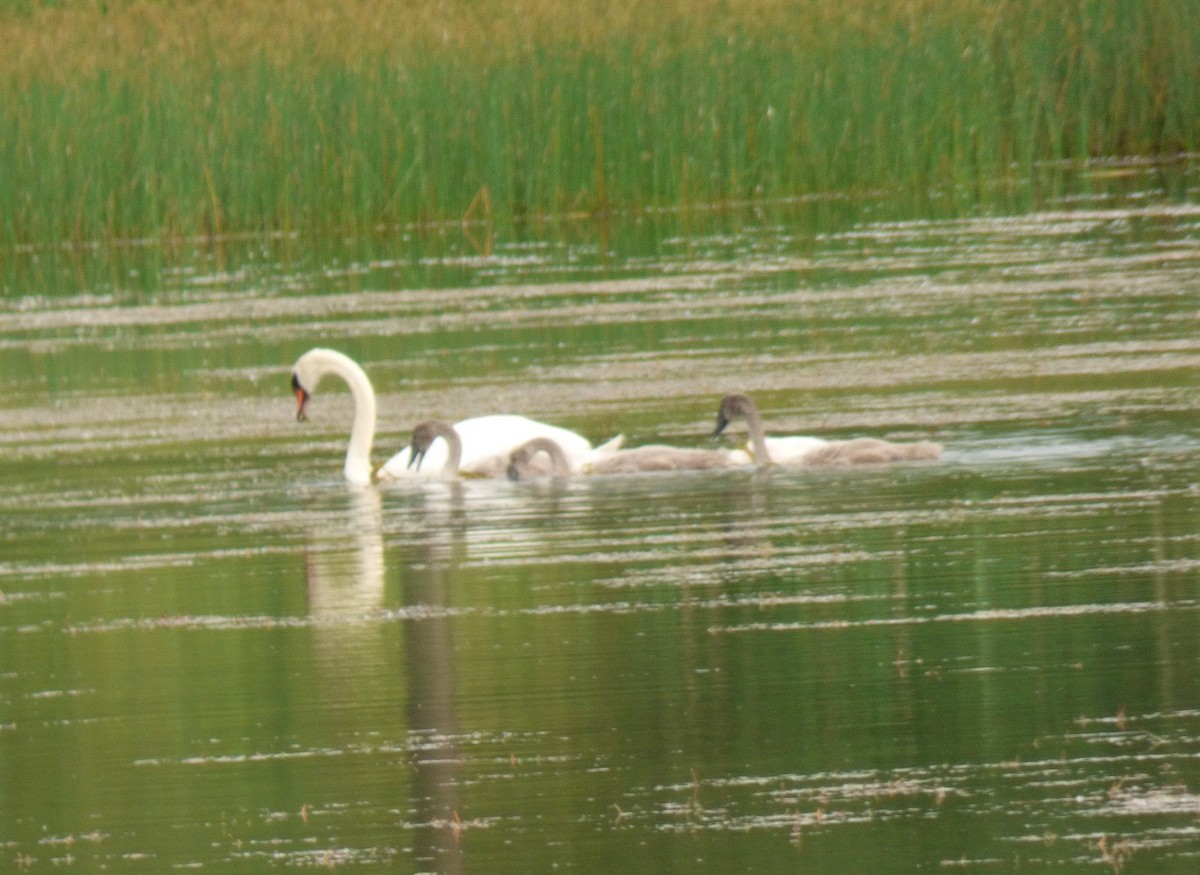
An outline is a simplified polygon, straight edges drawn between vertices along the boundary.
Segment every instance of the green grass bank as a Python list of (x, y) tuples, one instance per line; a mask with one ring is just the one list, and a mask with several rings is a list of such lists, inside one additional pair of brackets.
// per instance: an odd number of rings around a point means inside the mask
[(1009, 0), (851, 0), (820, 2), (684, 0), (574, 3), (467, 0), (280, 2), (26, 2), (0, 5), (0, 140), (0, 246), (221, 234), (376, 232), (403, 223), (473, 218), (507, 226), (554, 215), (803, 197), (818, 193), (937, 189), (973, 190), (1026, 179), (1045, 162), (1194, 153), (1200, 140), (1200, 4), (1190, 0)]

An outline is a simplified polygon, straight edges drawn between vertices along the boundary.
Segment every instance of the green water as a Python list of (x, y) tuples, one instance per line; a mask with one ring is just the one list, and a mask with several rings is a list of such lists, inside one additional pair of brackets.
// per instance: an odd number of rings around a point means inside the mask
[[(7, 297), (0, 312), (0, 869), (18, 871), (246, 871), (304, 868), (425, 872), (1195, 871), (1200, 853), (1200, 498), (1196, 388), (1200, 364), (1200, 208), (1158, 194), (1151, 179), (1124, 198), (1062, 198), (1033, 213), (899, 222), (872, 216), (815, 226), (714, 217), (693, 226), (500, 243), (490, 255), (448, 238), (432, 254), (343, 255), (309, 267), (267, 253), (53, 297)], [(752, 393), (773, 432), (940, 440), (948, 449), (940, 462), (859, 469), (695, 472), (541, 482), (475, 481), (350, 489), (339, 480), (351, 405), (341, 388), (323, 384), (303, 425), (288, 391), (290, 363), (311, 345), (337, 346), (364, 364), (380, 396), (380, 460), (423, 418), (505, 411), (531, 414), (589, 435), (707, 447), (719, 397), (730, 390)]]

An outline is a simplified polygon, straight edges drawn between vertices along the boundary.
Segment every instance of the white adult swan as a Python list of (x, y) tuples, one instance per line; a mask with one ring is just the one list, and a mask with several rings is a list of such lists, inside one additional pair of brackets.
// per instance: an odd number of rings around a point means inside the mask
[[(332, 349), (314, 348), (302, 355), (295, 364), (292, 376), (292, 387), (298, 403), (297, 420), (306, 420), (308, 403), (321, 380), (327, 373), (340, 377), (349, 386), (354, 403), (354, 413), (344, 467), (344, 478), (352, 484), (364, 485), (376, 480), (389, 480), (415, 476), (438, 477), (447, 455), (446, 441), (435, 441), (425, 454), (426, 469), (409, 470), (410, 448), (406, 447), (373, 472), (370, 457), (376, 422), (376, 403), (373, 388), (364, 370), (349, 357)], [(471, 471), (495, 459), (499, 470), (504, 470), (510, 450), (535, 437), (544, 436), (552, 438), (560, 444), (572, 466), (581, 466), (596, 453), (601, 453), (620, 442), (618, 438), (595, 450), (587, 440), (574, 432), (515, 415), (489, 415), (462, 420), (454, 426), (462, 442), (461, 469)]]
[[(685, 448), (663, 445), (646, 445), (628, 449), (620, 449), (596, 455), (582, 466), (578, 473), (598, 475), (687, 470), (705, 470), (747, 465), (753, 461), (748, 453), (741, 450)], [(556, 476), (565, 476), (571, 469), (561, 448), (552, 439), (536, 438), (515, 449), (509, 457), (508, 478), (515, 480), (532, 473), (548, 473), (535, 468), (542, 452), (546, 453), (551, 463), (550, 473)]]
[(934, 459), (939, 457), (943, 449), (940, 444), (929, 442), (900, 443), (870, 438), (828, 441), (817, 437), (797, 436), (769, 438), (765, 436), (762, 419), (752, 400), (744, 394), (732, 394), (723, 398), (720, 405), (714, 436), (719, 434), (733, 421), (740, 418), (746, 421), (749, 433), (754, 461), (760, 465), (790, 465), (821, 466), (863, 464)]

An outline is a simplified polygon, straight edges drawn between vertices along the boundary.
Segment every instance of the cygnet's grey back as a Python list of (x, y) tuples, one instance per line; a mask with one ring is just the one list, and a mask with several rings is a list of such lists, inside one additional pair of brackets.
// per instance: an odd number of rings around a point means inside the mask
[(595, 474), (610, 474), (661, 471), (712, 469), (730, 467), (738, 463), (734, 455), (727, 450), (671, 447), (667, 445), (647, 445), (639, 447), (621, 450), (590, 462), (588, 472)]
[(803, 457), (802, 464), (809, 466), (822, 466), (876, 464), (900, 461), (936, 460), (942, 452), (942, 445), (931, 442), (900, 443), (871, 438), (856, 438), (847, 440), (833, 441), (826, 446), (815, 449)]

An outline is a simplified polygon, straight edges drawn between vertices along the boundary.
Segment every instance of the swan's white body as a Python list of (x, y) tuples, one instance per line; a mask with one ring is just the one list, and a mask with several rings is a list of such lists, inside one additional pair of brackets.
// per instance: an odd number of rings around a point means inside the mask
[[(360, 366), (346, 355), (331, 349), (313, 348), (298, 359), (293, 370), (293, 388), (298, 400), (297, 418), (304, 419), (309, 398), (323, 376), (330, 374), (340, 377), (348, 386), (354, 401), (354, 413), (343, 471), (346, 481), (364, 486), (376, 480), (406, 479), (415, 477), (440, 478), (447, 455), (446, 441), (438, 439), (428, 448), (420, 469), (408, 469), (412, 451), (407, 446), (373, 472), (370, 461), (376, 422), (376, 399), (370, 380)], [(515, 415), (489, 415), (466, 419), (453, 424), (462, 442), (462, 456), (459, 469), (462, 473), (491, 476), (505, 471), (511, 451), (534, 437), (549, 437), (560, 445), (573, 469), (578, 469), (595, 456), (610, 451), (620, 438), (594, 450), (587, 439), (571, 431)]]

